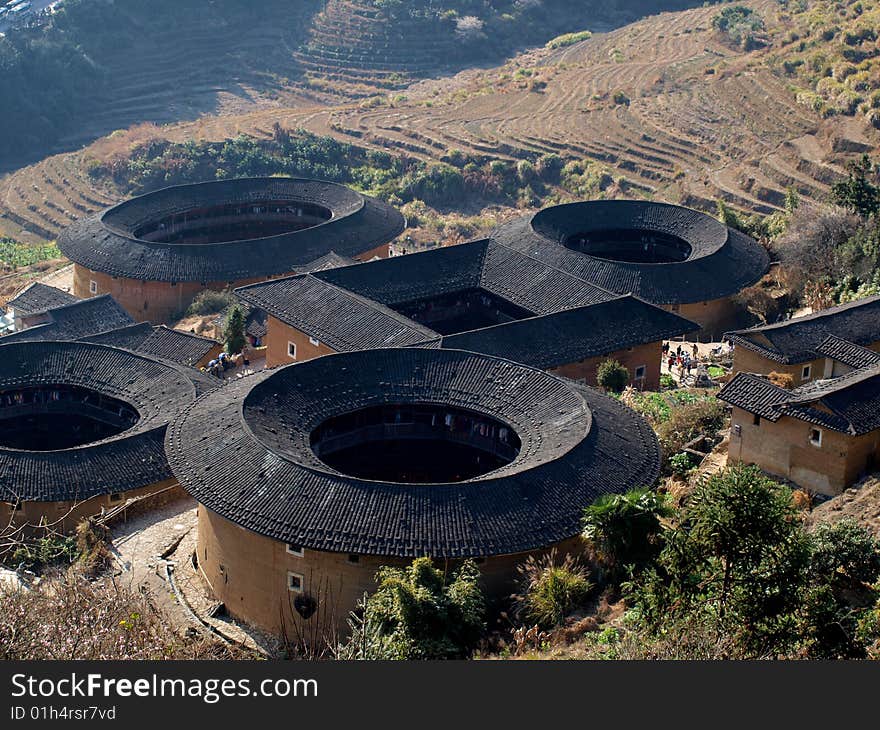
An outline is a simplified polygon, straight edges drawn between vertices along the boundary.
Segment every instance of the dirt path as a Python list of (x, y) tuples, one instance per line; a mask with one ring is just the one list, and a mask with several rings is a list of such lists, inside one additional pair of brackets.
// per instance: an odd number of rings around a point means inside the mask
[(159, 607), (169, 615), (177, 626), (184, 628), (195, 624), (188, 613), (179, 603), (164, 578), (163, 555), (173, 550), (185, 538), (196, 533), (196, 501), (189, 497), (185, 497), (162, 507), (113, 526), (111, 548), (116, 559), (118, 569), (123, 572), (116, 579), (134, 590), (145, 588), (153, 594)]

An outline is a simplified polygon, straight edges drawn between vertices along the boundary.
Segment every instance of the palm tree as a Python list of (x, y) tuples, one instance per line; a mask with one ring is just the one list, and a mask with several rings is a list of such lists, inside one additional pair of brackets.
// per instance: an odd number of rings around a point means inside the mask
[(583, 536), (590, 542), (613, 577), (617, 577), (626, 566), (642, 567), (659, 553), (658, 537), (662, 530), (661, 519), (671, 516), (673, 512), (665, 496), (649, 488), (636, 488), (624, 494), (603, 495), (584, 511), (583, 526)]

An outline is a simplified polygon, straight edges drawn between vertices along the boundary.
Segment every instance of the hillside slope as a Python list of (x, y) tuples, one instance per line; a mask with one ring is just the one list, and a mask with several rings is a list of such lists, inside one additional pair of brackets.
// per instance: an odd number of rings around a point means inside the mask
[(587, 2), (573, 6), (560, 0), (500, 0), (491, 4), (467, 0), (398, 0), (392, 3), (375, 0), (263, 0), (259, 3), (236, 0), (64, 0), (44, 24), (16, 30), (0, 38), (0, 105), (5, 111), (3, 133), (0, 137), (0, 172), (42, 157), (49, 152), (75, 148), (111, 131), (140, 122), (170, 123), (210, 114), (236, 113), (262, 106), (306, 106), (343, 101), (407, 84), (413, 78), (461, 69), (473, 63), (497, 62), (530, 43), (542, 43), (568, 24), (586, 21), (621, 24), (655, 8), (681, 8), (695, 0), (623, 0), (607, 9), (607, 3)]
[[(408, 87), (403, 98), (387, 95), (330, 107), (266, 108), (240, 115), (207, 115), (196, 121), (114, 135), (80, 152), (48, 158), (0, 181), (0, 209), (11, 222), (50, 239), (73, 220), (119, 197), (119, 191), (97, 187), (84, 168), (88, 160), (103, 162), (156, 136), (178, 142), (227, 139), (241, 133), (270, 139), (275, 124), (427, 161), (448, 160), (458, 165), (470, 158), (528, 160), (550, 153), (609, 171), (616, 179), (614, 191), (633, 196), (650, 196), (710, 209), (718, 197), (743, 210), (768, 212), (780, 206), (790, 186), (807, 199), (824, 200), (851, 156), (875, 149), (880, 135), (860, 118), (827, 115), (801, 103), (767, 61), (778, 49), (747, 51), (725, 44), (711, 25), (717, 6), (655, 16), (559, 50), (542, 49), (522, 54), (501, 68), (471, 69), (452, 78), (423, 80)], [(749, 4), (775, 24), (777, 2), (752, 0)]]

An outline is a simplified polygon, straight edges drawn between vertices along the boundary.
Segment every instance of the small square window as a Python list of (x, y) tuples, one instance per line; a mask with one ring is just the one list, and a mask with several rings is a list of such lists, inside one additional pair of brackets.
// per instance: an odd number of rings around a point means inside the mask
[(355, 563), (353, 564), (359, 563), (360, 558), (360, 554), (349, 554), (348, 557), (348, 562), (351, 563)]
[(821, 447), (822, 443), (822, 433), (821, 429), (813, 428), (810, 431), (810, 443), (815, 446)]
[(643, 366), (638, 366), (635, 370), (635, 376), (634, 376), (636, 380), (644, 379), (646, 375), (646, 366), (642, 365)]
[(121, 501), (122, 497), (122, 493), (112, 493), (109, 497), (110, 502), (116, 502)]
[(286, 552), (297, 557), (304, 557), (304, 548), (300, 545), (287, 543), (286, 548)]
[(89, 285), (89, 290), (91, 294), (97, 294), (98, 290), (98, 285), (96, 281), (94, 280), (90, 280)]
[(761, 420), (761, 419), (760, 415), (754, 413), (753, 418), (753, 425), (756, 426), (760, 426)]
[(310, 344), (316, 347), (320, 345), (320, 341), (317, 339), (313, 337), (309, 337), (309, 340)]
[(807, 365), (802, 367), (802, 377), (801, 375), (802, 380), (806, 380), (810, 379), (811, 375), (811, 365)]
[(287, 352), (289, 357), (292, 359), (296, 359), (296, 344), (292, 342), (288, 342)]
[(304, 575), (292, 572), (287, 572), (287, 583), (289, 592), (302, 593), (304, 589), (304, 581), (303, 576)]

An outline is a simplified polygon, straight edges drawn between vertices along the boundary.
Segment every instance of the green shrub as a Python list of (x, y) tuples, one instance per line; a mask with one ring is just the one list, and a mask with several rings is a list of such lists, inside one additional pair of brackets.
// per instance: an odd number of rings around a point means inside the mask
[(382, 567), (376, 575), (377, 589), (362, 602), (363, 617), (351, 619), (352, 637), (336, 651), (339, 656), (353, 658), (418, 659), (442, 659), (465, 658), (473, 651), (484, 629), (485, 600), (479, 584), (479, 570), (473, 561), (467, 560), (447, 579), (441, 571), (434, 568), (429, 557), (415, 559), (407, 568)]
[(579, 32), (573, 32), (560, 35), (546, 43), (546, 48), (553, 50), (570, 46), (589, 39), (593, 36), (591, 31), (583, 31)]
[(621, 575), (627, 566), (642, 567), (651, 561), (659, 549), (659, 536), (662, 531), (661, 519), (670, 516), (672, 511), (665, 496), (649, 488), (638, 488), (624, 494), (604, 495), (584, 510), (583, 525), (583, 537), (590, 542), (596, 551), (600, 560), (609, 570), (612, 576)]
[(237, 302), (235, 295), (229, 290), (218, 291), (216, 290), (206, 290), (199, 293), (187, 309), (187, 314), (191, 316), (196, 315), (201, 316), (205, 316), (222, 313)]
[(628, 369), (616, 360), (610, 359), (600, 363), (597, 372), (597, 381), (600, 386), (607, 391), (620, 394), (629, 382), (629, 373)]
[(676, 454), (680, 452), (685, 444), (703, 434), (713, 439), (726, 424), (727, 414), (724, 403), (714, 398), (710, 398), (684, 404), (671, 410), (669, 418), (655, 427), (667, 469), (669, 468), (669, 460)]
[(592, 589), (587, 569), (574, 556), (568, 555), (559, 563), (555, 549), (547, 555), (540, 558), (530, 557), (517, 568), (519, 575), (519, 592), (514, 598), (514, 606), (517, 617), (529, 625), (536, 625), (543, 629), (550, 629), (561, 625), (569, 614), (584, 603)]
[(687, 477), (694, 468), (693, 460), (690, 454), (685, 452), (681, 452), (670, 457), (669, 462), (669, 467), (672, 474), (681, 477)]

